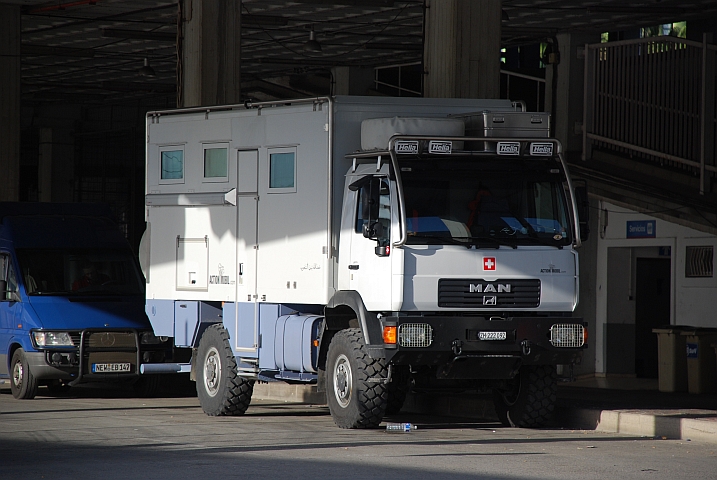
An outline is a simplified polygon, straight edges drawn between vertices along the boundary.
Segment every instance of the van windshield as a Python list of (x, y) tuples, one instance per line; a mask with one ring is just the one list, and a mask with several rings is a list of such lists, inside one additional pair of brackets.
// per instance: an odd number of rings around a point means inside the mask
[(524, 245), (546, 245), (560, 248), (571, 243), (571, 230), (566, 207), (566, 192), (557, 162), (553, 159), (514, 159), (468, 156), (442, 159), (399, 159), (405, 199), (408, 244), (462, 244), (484, 248), (513, 247)]
[(59, 296), (70, 295), (142, 295), (141, 278), (130, 251), (107, 249), (18, 249), (17, 254), (27, 295), (55, 295)]

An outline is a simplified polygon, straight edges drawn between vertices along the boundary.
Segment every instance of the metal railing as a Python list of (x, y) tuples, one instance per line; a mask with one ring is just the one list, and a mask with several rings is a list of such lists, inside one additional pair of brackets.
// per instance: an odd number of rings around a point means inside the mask
[(707, 44), (706, 39), (701, 43), (673, 37), (652, 37), (643, 39), (586, 45), (583, 133), (583, 160), (591, 158), (593, 146), (630, 155), (656, 164), (664, 168), (680, 170), (700, 177), (700, 194), (705, 192), (708, 179), (716, 176), (715, 146), (715, 66), (717, 55), (717, 46)]
[(531, 100), (529, 103), (529, 110), (537, 112), (544, 110), (545, 90), (545, 79), (540, 77), (533, 76), (507, 70), (501, 68), (500, 74), (505, 77), (506, 87), (506, 94), (504, 98), (511, 99), (511, 78), (518, 80), (518, 79), (526, 81), (523, 85), (519, 85), (520, 88), (516, 88), (513, 90), (525, 91), (525, 83), (529, 84), (534, 82), (535, 94), (535, 103)]

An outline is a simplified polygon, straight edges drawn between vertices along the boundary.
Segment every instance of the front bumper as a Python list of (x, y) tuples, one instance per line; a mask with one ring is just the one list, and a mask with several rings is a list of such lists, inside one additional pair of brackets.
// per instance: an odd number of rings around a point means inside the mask
[[(402, 346), (400, 332), (398, 345), (384, 345), (385, 358), (393, 364), (398, 365), (424, 366), (435, 367), (437, 377), (448, 379), (496, 379), (513, 378), (521, 365), (553, 365), (578, 363), (587, 344), (576, 347), (555, 346), (555, 338), (551, 343), (551, 328), (555, 325), (574, 327), (576, 331), (582, 331), (587, 325), (582, 319), (567, 317), (524, 317), (442, 316), (426, 315), (422, 316), (397, 316), (381, 318), (382, 326), (396, 325), (401, 333), (401, 325), (429, 325), (431, 333), (430, 346)], [(480, 340), (480, 332), (498, 333), (498, 337), (506, 336), (504, 340)]]
[[(37, 379), (56, 379), (69, 380), (71, 385), (94, 381), (118, 381), (135, 378), (140, 374), (140, 368), (143, 363), (163, 362), (165, 358), (165, 345), (143, 345), (140, 341), (141, 332), (134, 329), (86, 329), (79, 332), (71, 332), (76, 347), (36, 347), (40, 352), (27, 352), (31, 370)], [(98, 365), (129, 365), (127, 371), (100, 372), (96, 370)]]

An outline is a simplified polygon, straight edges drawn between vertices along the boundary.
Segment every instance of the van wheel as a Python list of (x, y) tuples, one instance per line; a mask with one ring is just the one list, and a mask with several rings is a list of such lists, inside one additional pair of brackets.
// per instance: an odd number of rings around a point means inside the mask
[(201, 405), (205, 413), (211, 416), (230, 415), (240, 415), (245, 413), (250, 403), (253, 391), (254, 381), (243, 378), (238, 375), (236, 361), (230, 345), (228, 332), (219, 324), (215, 324), (206, 329), (201, 338), (198, 349), (196, 370), (197, 374), (196, 384), (197, 394)]
[(386, 384), (378, 380), (386, 378), (387, 368), (383, 360), (373, 359), (368, 356), (360, 329), (353, 328), (338, 332), (332, 339), (327, 352), (327, 372), (329, 376), (327, 388), (327, 401), (334, 423), (341, 428), (373, 428), (380, 424), (386, 411), (388, 396)]
[(13, 353), (11, 364), (11, 391), (13, 396), (17, 399), (32, 399), (36, 396), (38, 389), (38, 382), (31, 371), (23, 348), (19, 348)]
[(554, 367), (549, 365), (539, 366), (522, 366), (517, 377), (508, 384), (508, 388), (494, 390), (494, 403), (496, 414), (503, 425), (511, 427), (530, 428), (544, 426), (552, 417), (557, 397), (557, 375)]

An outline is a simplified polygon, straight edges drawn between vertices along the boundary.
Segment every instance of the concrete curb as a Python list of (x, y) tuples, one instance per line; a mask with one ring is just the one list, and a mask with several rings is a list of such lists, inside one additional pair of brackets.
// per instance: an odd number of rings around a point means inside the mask
[(560, 425), (565, 428), (592, 429), (600, 432), (625, 434), (668, 439), (692, 440), (717, 444), (717, 410), (607, 410), (580, 408), (565, 408), (558, 411)]
[[(676, 409), (658, 410), (606, 410), (589, 408), (569, 407), (558, 405), (555, 412), (555, 416), (551, 426), (560, 428), (584, 430), (593, 430), (599, 432), (683, 440), (689, 440), (717, 444), (717, 410)], [(401, 413), (409, 413), (478, 419), (493, 422), (497, 419), (490, 395), (450, 395), (409, 393)], [(291, 385), (280, 382), (256, 383), (253, 398), (272, 401), (326, 405), (325, 393), (316, 392), (316, 386), (298, 385)]]

